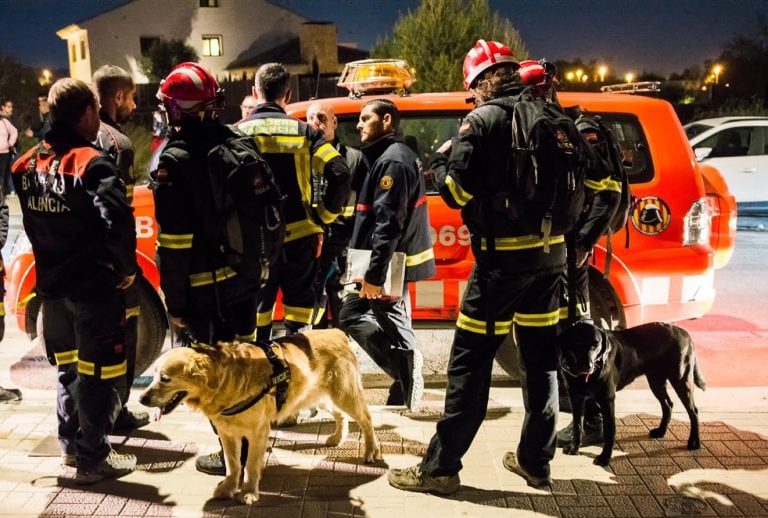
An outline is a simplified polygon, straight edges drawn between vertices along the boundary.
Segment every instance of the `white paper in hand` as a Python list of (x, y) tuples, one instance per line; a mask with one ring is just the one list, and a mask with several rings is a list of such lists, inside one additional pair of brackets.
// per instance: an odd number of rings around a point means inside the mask
[[(395, 252), (391, 258), (382, 291), (382, 295), (387, 296), (402, 296), (405, 273), (406, 259), (406, 254), (402, 252)], [(370, 263), (371, 251), (369, 250), (354, 249), (350, 248), (347, 254), (347, 266), (345, 274), (342, 279), (342, 283), (346, 284), (346, 291), (356, 291), (354, 285), (349, 283), (354, 279), (363, 279)]]

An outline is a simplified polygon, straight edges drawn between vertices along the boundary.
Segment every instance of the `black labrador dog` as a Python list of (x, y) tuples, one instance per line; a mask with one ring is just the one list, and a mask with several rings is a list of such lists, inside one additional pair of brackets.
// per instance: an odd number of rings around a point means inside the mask
[(666, 381), (670, 382), (688, 413), (691, 425), (687, 448), (692, 451), (700, 448), (698, 413), (693, 396), (694, 384), (703, 390), (705, 384), (697, 365), (691, 337), (683, 328), (664, 323), (650, 323), (623, 330), (604, 330), (588, 322), (580, 322), (564, 330), (557, 340), (561, 354), (561, 367), (568, 386), (573, 415), (573, 437), (571, 443), (563, 447), (563, 452), (575, 456), (579, 450), (582, 432), (585, 400), (592, 398), (599, 404), (603, 420), (604, 443), (602, 452), (593, 460), (595, 464), (605, 466), (609, 464), (615, 442), (615, 394), (641, 375), (645, 375), (652, 391), (661, 404), (662, 414), (660, 425), (649, 433), (653, 439), (665, 436), (671, 417), (672, 402), (666, 390)]

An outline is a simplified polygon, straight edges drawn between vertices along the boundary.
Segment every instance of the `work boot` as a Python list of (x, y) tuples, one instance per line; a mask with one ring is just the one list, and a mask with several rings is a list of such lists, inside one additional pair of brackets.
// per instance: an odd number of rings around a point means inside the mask
[(75, 477), (75, 482), (79, 484), (91, 484), (106, 479), (113, 479), (121, 477), (134, 471), (136, 466), (137, 460), (134, 454), (120, 454), (113, 450), (110, 450), (109, 455), (94, 468), (89, 470), (78, 468)]
[(20, 390), (15, 388), (11, 389), (7, 389), (0, 386), (0, 402), (13, 402), (18, 401), (22, 399), (22, 395)]
[(414, 350), (401, 350), (400, 367), (399, 371), (404, 397), (405, 404), (409, 410), (415, 410), (419, 405), (423, 397), (424, 383), (422, 371), (423, 365), (423, 356), (420, 350), (412, 349)]
[(506, 469), (524, 478), (529, 486), (538, 489), (551, 489), (552, 482), (550, 477), (536, 476), (530, 473), (520, 465), (516, 455), (514, 452), (507, 452), (503, 459), (503, 464)]
[(71, 453), (62, 453), (61, 457), (62, 463), (64, 466), (71, 467), (75, 467), (77, 466), (76, 459), (76, 455)]
[(144, 411), (133, 411), (124, 406), (121, 410), (116, 419), (113, 427), (113, 431), (118, 432), (126, 432), (146, 426), (149, 422), (150, 418), (149, 413)]
[(418, 492), (426, 492), (444, 495), (450, 495), (454, 493), (459, 489), (460, 481), (458, 474), (450, 476), (433, 476), (427, 475), (421, 472), (420, 465), (416, 465), (411, 467), (403, 469), (390, 469), (388, 472), (388, 480), (390, 485), (394, 487), (402, 490)]
[[(603, 428), (603, 422), (602, 415), (598, 413), (589, 418), (585, 417), (582, 432), (581, 446), (595, 445), (600, 445), (604, 443)], [(568, 426), (558, 431), (556, 442), (557, 447), (563, 447), (571, 443), (573, 435), (573, 421)]]
[(220, 450), (209, 454), (200, 456), (196, 459), (195, 466), (198, 471), (211, 475), (218, 476), (226, 476), (226, 469), (223, 458), (223, 451)]

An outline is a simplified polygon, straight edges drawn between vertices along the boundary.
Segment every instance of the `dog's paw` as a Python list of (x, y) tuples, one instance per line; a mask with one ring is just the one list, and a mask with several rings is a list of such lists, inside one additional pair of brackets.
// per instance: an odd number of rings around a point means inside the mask
[(257, 502), (259, 498), (258, 492), (241, 492), (238, 497), (238, 501), (246, 505), (251, 505)]
[(325, 445), (330, 447), (334, 447), (338, 446), (341, 442), (341, 436), (339, 435), (333, 434), (326, 439), (325, 444)]
[(609, 465), (611, 459), (611, 455), (609, 454), (600, 454), (593, 460), (593, 464), (605, 467)]
[(219, 483), (214, 491), (213, 496), (216, 499), (230, 499), (234, 496), (236, 489), (235, 485), (225, 479)]
[(698, 450), (701, 448), (701, 444), (699, 439), (697, 438), (695, 439), (689, 439), (688, 443), (687, 444), (687, 449), (690, 450)]
[(649, 436), (652, 438), (662, 438), (665, 436), (666, 430), (661, 428), (655, 428), (650, 431)]
[(366, 451), (364, 457), (364, 462), (367, 464), (373, 464), (378, 462), (383, 461), (383, 457), (379, 448), (374, 450)]
[(563, 447), (563, 453), (567, 455), (577, 455), (579, 452), (579, 446), (576, 446), (572, 444), (568, 444)]

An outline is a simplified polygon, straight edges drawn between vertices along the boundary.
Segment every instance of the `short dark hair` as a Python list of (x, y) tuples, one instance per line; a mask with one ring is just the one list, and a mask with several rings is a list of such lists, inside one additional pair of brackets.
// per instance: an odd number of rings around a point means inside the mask
[(132, 76), (126, 71), (120, 67), (107, 64), (99, 68), (94, 74), (92, 78), (92, 82), (100, 98), (104, 99), (108, 98), (112, 98), (121, 90), (130, 90), (134, 88), (134, 82)]
[(87, 83), (68, 77), (57, 80), (50, 89), (48, 97), (52, 123), (57, 126), (73, 129), (77, 124), (88, 106), (98, 107), (98, 99), (95, 93)]
[(286, 95), (289, 89), (290, 74), (284, 65), (280, 63), (268, 63), (261, 66), (257, 71), (255, 75), (255, 88), (259, 96), (269, 102), (280, 100)]
[(475, 101), (480, 104), (501, 96), (506, 94), (510, 89), (516, 86), (523, 86), (520, 77), (517, 66), (509, 63), (502, 63), (485, 71), (474, 81), (475, 97)]
[(400, 118), (399, 111), (395, 103), (388, 99), (378, 98), (365, 102), (361, 108), (361, 110), (369, 106), (370, 106), (372, 111), (380, 117), (382, 117), (386, 114), (390, 114), (391, 118), (391, 123), (395, 133), (399, 131)]

